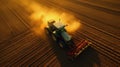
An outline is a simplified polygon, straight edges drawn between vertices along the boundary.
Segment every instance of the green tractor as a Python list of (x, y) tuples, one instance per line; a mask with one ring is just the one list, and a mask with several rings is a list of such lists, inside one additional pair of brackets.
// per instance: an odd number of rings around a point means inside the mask
[(48, 22), (48, 25), (45, 29), (48, 35), (50, 35), (54, 41), (58, 43), (61, 48), (69, 48), (73, 47), (73, 43), (72, 38), (67, 32), (65, 28), (67, 25), (63, 25), (63, 24), (59, 22), (51, 21), (52, 22)]
[(81, 40), (78, 44), (74, 44), (74, 43), (71, 36), (68, 34), (65, 28), (67, 25), (63, 25), (62, 23), (53, 21), (49, 21), (51, 22), (48, 22), (48, 26), (46, 27), (45, 28), (47, 34), (50, 35), (53, 40), (58, 43), (61, 48), (69, 48), (67, 50), (67, 54), (70, 58), (71, 59), (73, 60), (73, 58), (77, 57), (83, 50), (84, 52), (84, 48), (85, 50), (91, 43), (92, 45), (92, 43), (88, 41), (83, 39), (84, 40)]

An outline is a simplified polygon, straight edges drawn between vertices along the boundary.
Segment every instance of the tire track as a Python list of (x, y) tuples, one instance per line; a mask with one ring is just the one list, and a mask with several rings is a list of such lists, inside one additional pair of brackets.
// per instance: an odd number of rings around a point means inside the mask
[(85, 2), (83, 1), (77, 1), (79, 0), (72, 1), (72, 0), (70, 1), (76, 4), (80, 4), (85, 6), (88, 7), (99, 10), (103, 11), (107, 13), (113, 14), (114, 15), (118, 15), (119, 17), (120, 13), (120, 10), (112, 9), (107, 7), (101, 6), (103, 5), (99, 6), (94, 4), (86, 1)]
[[(21, 64), (22, 67), (29, 66), (34, 63), (38, 60), (40, 59), (38, 58), (42, 58), (45, 59), (43, 57), (50, 51), (52, 51), (52, 47), (51, 49), (49, 44), (46, 44), (46, 46), (44, 46), (40, 49), (42, 50), (40, 50), (35, 54), (33, 56), (29, 57), (29, 59), (22, 63)], [(47, 50), (46, 51), (46, 49), (47, 49)], [(43, 54), (43, 52), (44, 52), (44, 53)], [(42, 60), (41, 61), (42, 63)]]
[(39, 37), (37, 40), (36, 38), (36, 42), (31, 44), (29, 44), (29, 46), (21, 50), (13, 60), (12, 58), (8, 65), (7, 64), (5, 65), (10, 66), (18, 64), (19, 66), (20, 62), (24, 62), (22, 61), (24, 60), (26, 56), (30, 55), (30, 53), (31, 53), (37, 49), (38, 48), (39, 48), (40, 43), (43, 43), (41, 39), (40, 41)]
[[(13, 56), (20, 52), (20, 50), (21, 50), (29, 45), (28, 44), (32, 43), (32, 42), (35, 42), (36, 39), (35, 36), (32, 37), (30, 37), (31, 35), (29, 37), (26, 37), (26, 38), (25, 37), (23, 41), (18, 42), (16, 44), (14, 44), (14, 46), (11, 47), (12, 47), (5, 50), (5, 51), (1, 52), (1, 57), (2, 57), (2, 59), (5, 59), (3, 61), (5, 63), (5, 61), (9, 60), (10, 59), (15, 56)], [(32, 39), (34, 39), (32, 40)], [(16, 45), (17, 44), (17, 45)], [(2, 61), (2, 60), (1, 61)]]

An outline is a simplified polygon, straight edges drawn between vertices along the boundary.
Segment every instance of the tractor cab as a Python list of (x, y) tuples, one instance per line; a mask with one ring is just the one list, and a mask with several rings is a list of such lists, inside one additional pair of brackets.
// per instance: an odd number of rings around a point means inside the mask
[(70, 41), (71, 40), (71, 36), (67, 33), (65, 29), (66, 25), (65, 25), (60, 22), (56, 22), (55, 24), (54, 22), (54, 25), (58, 30), (55, 31), (57, 32), (62, 36), (65, 41)]
[(46, 29), (51, 33), (49, 34), (53, 37), (53, 41), (54, 40), (60, 44), (61, 44), (63, 48), (65, 46), (69, 46), (70, 43), (71, 45), (72, 38), (67, 32), (65, 28), (67, 25), (65, 25), (60, 22), (59, 22), (52, 21), (48, 22), (48, 27), (50, 27)]

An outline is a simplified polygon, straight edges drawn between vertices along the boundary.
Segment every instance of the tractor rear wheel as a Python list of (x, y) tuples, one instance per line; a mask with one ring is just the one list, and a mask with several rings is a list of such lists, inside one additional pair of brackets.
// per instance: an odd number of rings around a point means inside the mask
[(55, 36), (56, 35), (51, 34), (53, 35), (51, 35), (53, 40), (57, 42), (57, 40)]
[(59, 44), (60, 47), (63, 48), (64, 48), (65, 45), (64, 42), (60, 41)]
[(63, 47), (62, 43), (59, 43), (59, 45), (62, 49)]

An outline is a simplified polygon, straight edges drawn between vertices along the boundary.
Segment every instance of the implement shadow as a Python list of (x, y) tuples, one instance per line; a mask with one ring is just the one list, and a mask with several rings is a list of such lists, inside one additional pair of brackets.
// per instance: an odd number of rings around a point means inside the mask
[(95, 49), (90, 46), (86, 49), (73, 61), (68, 60), (68, 56), (66, 55), (66, 51), (64, 49), (60, 48), (58, 44), (54, 41), (53, 40), (51, 36), (47, 35), (46, 34), (46, 38), (51, 45), (51, 46), (53, 49), (57, 57), (57, 59), (59, 62), (61, 67), (100, 67), (100, 61), (98, 53)]
[(61, 66), (62, 67), (94, 67), (95, 66), (100, 67), (100, 61), (98, 56), (98, 52), (94, 49), (95, 48), (89, 47), (85, 50), (73, 61), (68, 60), (68, 58), (64, 49), (60, 48), (57, 43), (55, 43), (51, 40), (50, 40), (52, 45), (51, 45), (54, 50), (58, 60), (60, 62)]

